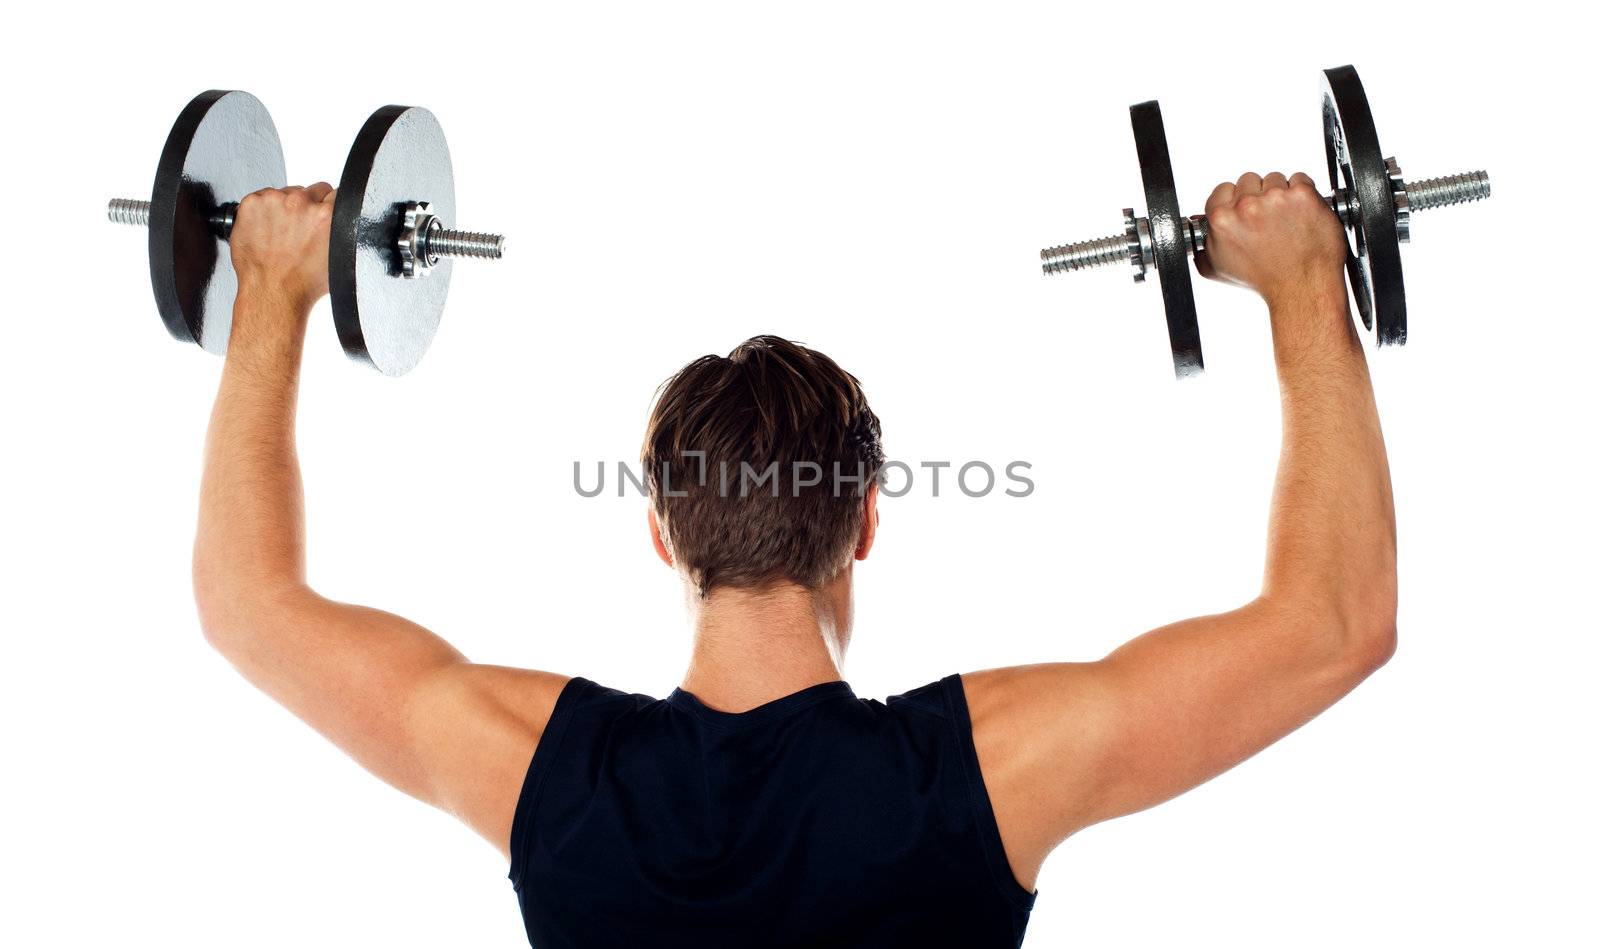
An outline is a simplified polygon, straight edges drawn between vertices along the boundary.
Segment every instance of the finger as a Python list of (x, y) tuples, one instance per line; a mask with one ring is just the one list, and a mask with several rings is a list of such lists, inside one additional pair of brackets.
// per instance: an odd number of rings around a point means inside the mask
[(1205, 204), (1205, 210), (1209, 214), (1214, 208), (1231, 204), (1235, 197), (1236, 187), (1232, 182), (1223, 182), (1216, 187), (1208, 198)]
[(1285, 175), (1279, 172), (1271, 172), (1262, 179), (1262, 185), (1263, 191), (1270, 189), (1288, 189), (1288, 181)]
[(285, 194), (295, 194), (306, 190), (305, 186), (290, 185), (278, 190)]
[(1239, 178), (1236, 184), (1236, 196), (1242, 196), (1261, 193), (1262, 188), (1262, 178), (1254, 172), (1247, 172)]
[(306, 188), (306, 193), (314, 202), (321, 203), (327, 200), (329, 196), (333, 194), (335, 190), (332, 185), (326, 182), (318, 182), (311, 185)]
[(1302, 172), (1295, 172), (1289, 179), (1290, 186), (1304, 186), (1309, 187), (1315, 190), (1316, 186), (1313, 180), (1306, 174)]

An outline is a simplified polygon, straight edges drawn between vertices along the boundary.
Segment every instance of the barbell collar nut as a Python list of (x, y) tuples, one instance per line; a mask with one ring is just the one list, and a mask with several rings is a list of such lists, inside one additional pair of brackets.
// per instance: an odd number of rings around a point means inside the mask
[(1392, 157), (1385, 158), (1385, 167), (1390, 183), (1394, 207), (1396, 236), (1400, 243), (1410, 243), (1410, 206), (1403, 174), (1396, 158)]
[(444, 258), (459, 257), (497, 260), (503, 258), (505, 239), (503, 235), (446, 228), (438, 217), (432, 213), (430, 202), (410, 202), (402, 214), (401, 231), (396, 243), (402, 277), (411, 278), (423, 277)]
[(1137, 283), (1143, 283), (1146, 278), (1147, 263), (1150, 258), (1146, 248), (1149, 242), (1148, 223), (1135, 216), (1133, 208), (1123, 208), (1123, 212), (1125, 238), (1127, 245), (1127, 252), (1133, 271), (1133, 280)]

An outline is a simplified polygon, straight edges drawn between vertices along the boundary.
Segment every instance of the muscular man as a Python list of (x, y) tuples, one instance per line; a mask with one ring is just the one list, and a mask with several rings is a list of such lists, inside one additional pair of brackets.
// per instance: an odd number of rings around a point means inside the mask
[(878, 424), (855, 378), (817, 352), (768, 336), (693, 362), (666, 384), (650, 417), (643, 454), (651, 493), (649, 528), (656, 552), (687, 583), (694, 645), (680, 688), (663, 700), (613, 691), (578, 677), (473, 664), (433, 633), (392, 614), (323, 599), (307, 583), (294, 421), (302, 340), (310, 307), (325, 293), (330, 186), (261, 191), (242, 202), (231, 244), (239, 285), (232, 335), (207, 445), (193, 577), (207, 639), (255, 683), (391, 785), (453, 813), (506, 854), (530, 939), (536, 946), (1016, 946), (1021, 940), (1042, 861), (1076, 830), (1162, 802), (1238, 763), (1320, 713), (1388, 659), (1395, 645), (1396, 592), (1393, 513), (1385, 453), (1366, 366), (1346, 304), (1341, 228), (1306, 176), (1248, 175), (1212, 193), (1206, 273), (1259, 292), (1268, 307), (1282, 397), (1283, 439), (1260, 596), (1228, 613), (1185, 620), (1140, 636), (1101, 660), (998, 669), (947, 678), (882, 702), (857, 699), (839, 675), (851, 631), (853, 562), (869, 556), (877, 527)]

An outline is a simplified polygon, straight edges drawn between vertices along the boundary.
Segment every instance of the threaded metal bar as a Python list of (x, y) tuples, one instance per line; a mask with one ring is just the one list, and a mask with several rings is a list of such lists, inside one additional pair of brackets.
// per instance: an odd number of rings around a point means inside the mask
[[(440, 228), (432, 231), (428, 238), (428, 252), (437, 257), (468, 257), (484, 259), (502, 259), (505, 241), (504, 235)], [(108, 202), (107, 217), (111, 222), (136, 226), (148, 226), (152, 202), (138, 199), (115, 198)], [(232, 221), (230, 212), (233, 205), (223, 205), (224, 210), (211, 221), (225, 238), (231, 229)]]
[(427, 237), (427, 250), (429, 254), (441, 257), (467, 257), (485, 259), (502, 259), (505, 240), (504, 235), (440, 228), (431, 231)]
[(112, 222), (137, 226), (148, 226), (151, 203), (145, 200), (117, 198), (112, 200), (108, 203), (107, 212), (108, 219)]
[[(1415, 212), (1482, 200), (1491, 196), (1491, 186), (1487, 172), (1481, 170), (1406, 183), (1406, 189), (1409, 211)], [(1065, 244), (1041, 250), (1042, 270), (1047, 275), (1095, 268), (1124, 262), (1129, 259), (1129, 239), (1125, 236), (1112, 236), (1089, 241)], [(1350, 224), (1352, 213), (1347, 195), (1342, 191), (1324, 198), (1346, 224)], [(1197, 228), (1202, 242), (1207, 226), (1206, 218), (1201, 216), (1191, 219), (1192, 225)]]
[(1115, 264), (1126, 264), (1129, 258), (1129, 240), (1124, 234), (1083, 242), (1066, 244), (1041, 250), (1042, 271), (1046, 275), (1087, 269)]
[(1486, 199), (1491, 195), (1491, 187), (1487, 171), (1476, 171), (1406, 183), (1406, 193), (1410, 209), (1414, 212)]

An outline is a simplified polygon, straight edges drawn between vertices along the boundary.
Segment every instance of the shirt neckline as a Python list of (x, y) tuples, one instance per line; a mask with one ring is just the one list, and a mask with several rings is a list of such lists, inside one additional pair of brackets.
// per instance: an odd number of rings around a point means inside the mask
[(722, 727), (735, 727), (770, 721), (775, 718), (795, 713), (819, 702), (838, 697), (854, 697), (853, 689), (843, 680), (835, 680), (814, 685), (768, 702), (743, 712), (728, 712), (715, 709), (707, 705), (691, 693), (676, 687), (669, 696), (667, 701), (673, 706), (688, 712), (708, 723)]

